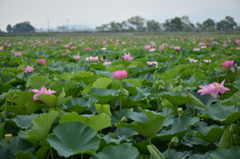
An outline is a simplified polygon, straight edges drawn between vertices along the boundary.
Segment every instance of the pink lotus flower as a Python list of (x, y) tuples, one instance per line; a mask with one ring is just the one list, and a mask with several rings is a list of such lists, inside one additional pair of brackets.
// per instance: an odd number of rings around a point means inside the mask
[(51, 94), (56, 93), (56, 91), (48, 89), (48, 91), (44, 85), (41, 89), (42, 90), (34, 89), (30, 90), (35, 93), (36, 93), (33, 97), (34, 100), (40, 100), (36, 97), (41, 94), (46, 94), (53, 95)]
[(0, 48), (0, 51), (3, 50), (4, 47), (2, 45)]
[(39, 59), (38, 58), (37, 63), (41, 63), (42, 64), (46, 63), (46, 59)]
[(102, 50), (106, 50), (106, 48), (104, 47), (102, 48), (100, 49)]
[(145, 51), (146, 50), (148, 50), (152, 47), (149, 45), (148, 45), (144, 46)]
[(77, 62), (80, 58), (81, 57), (77, 55), (73, 57)]
[(222, 66), (223, 69), (227, 68), (231, 68), (234, 62), (234, 60), (229, 60), (231, 61), (224, 61), (224, 63), (221, 63), (223, 67)]
[(124, 53), (124, 56), (121, 57), (125, 60), (133, 61), (131, 60), (135, 59), (131, 57), (129, 52), (128, 54)]
[(194, 48), (194, 51), (200, 51), (200, 48)]
[(62, 56), (67, 56), (67, 53), (62, 53)]
[(210, 60), (203, 60), (204, 62), (209, 63), (212, 61)]
[(14, 56), (22, 56), (21, 53), (23, 52), (19, 52), (14, 54), (16, 55)]
[(152, 64), (158, 65), (158, 62), (148, 62), (150, 61), (146, 62), (149, 66), (154, 65)]
[(33, 72), (34, 69), (36, 69), (32, 67), (34, 66), (28, 66), (30, 65), (26, 66), (26, 68), (24, 68), (24, 72), (27, 73)]
[(93, 57), (95, 56), (90, 56), (89, 59), (91, 61), (98, 61), (99, 60), (98, 56)]
[(104, 64), (106, 66), (111, 64), (113, 62), (109, 61), (105, 61)]
[(199, 86), (201, 89), (197, 91), (197, 93), (201, 93), (200, 95), (210, 94), (215, 98), (217, 98), (217, 94), (219, 93), (224, 94), (226, 90), (227, 91), (231, 89), (227, 89), (229, 88), (223, 86), (225, 81), (224, 79), (221, 83), (222, 84), (220, 84), (216, 82), (213, 83), (205, 86)]
[(113, 71), (113, 75), (115, 79), (121, 79), (119, 80), (124, 79), (127, 77), (128, 73), (126, 70), (119, 70), (114, 72)]
[(181, 47), (177, 46), (173, 48), (176, 50), (180, 50)]
[(157, 49), (152, 48), (148, 50), (151, 52), (153, 52)]
[(189, 61), (192, 62), (197, 62), (199, 60), (192, 59), (194, 58), (189, 58)]
[(76, 46), (72, 46), (71, 49), (76, 49), (77, 47)]
[(90, 51), (92, 49), (88, 47), (84, 49), (87, 51)]
[(222, 47), (228, 47), (228, 45), (227, 44), (223, 44)]

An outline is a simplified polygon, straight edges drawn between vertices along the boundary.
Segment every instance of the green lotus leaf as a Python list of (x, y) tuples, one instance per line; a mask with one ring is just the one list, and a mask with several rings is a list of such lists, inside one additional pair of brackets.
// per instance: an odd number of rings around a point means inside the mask
[(234, 132), (233, 127), (231, 127), (230, 130), (224, 130), (224, 132), (219, 143), (219, 146), (217, 147), (222, 148), (229, 149), (231, 146), (231, 141), (233, 137), (233, 130)]
[(166, 92), (160, 95), (162, 97), (166, 99), (172, 103), (173, 105), (178, 106), (189, 102), (190, 100), (189, 96), (186, 94), (182, 92), (176, 91), (174, 92)]
[(115, 111), (112, 113), (112, 117), (111, 118), (112, 124), (114, 124), (120, 121), (122, 121), (120, 120), (124, 117), (128, 118), (130, 114), (130, 113), (129, 109), (120, 109), (122, 110)]
[(0, 83), (7, 84), (15, 81), (16, 76), (12, 73), (8, 72), (0, 72)]
[(110, 83), (111, 85), (112, 80), (111, 82), (111, 79), (103, 77), (101, 78), (99, 78), (93, 83), (92, 88), (101, 88), (106, 89), (107, 88)]
[(204, 115), (201, 117), (205, 118), (209, 118), (220, 123), (225, 125), (229, 125), (237, 120), (239, 115), (240, 115), (240, 110), (239, 112), (238, 106), (234, 105), (235, 106), (230, 106), (222, 105), (218, 102), (210, 107), (204, 111)]
[(51, 111), (48, 113), (44, 113), (40, 115), (32, 120), (32, 125), (30, 129), (31, 130), (28, 130), (25, 136), (26, 136), (26, 140), (30, 141), (29, 142), (45, 140), (43, 139), (47, 138), (49, 132), (53, 122), (55, 120), (59, 113), (56, 111)]
[(183, 116), (181, 116), (177, 118), (174, 121), (174, 122), (171, 127), (173, 128), (169, 130), (162, 130), (158, 135), (157, 133), (157, 138), (159, 138), (163, 140), (171, 141), (171, 139), (175, 136), (176, 136), (180, 139), (184, 136), (186, 131), (187, 131), (188, 127), (190, 127), (195, 124), (195, 123), (199, 121), (199, 119), (195, 117), (191, 118), (193, 117)]
[(161, 79), (166, 80), (176, 78), (179, 73), (182, 69), (180, 68), (172, 68), (174, 69), (170, 69), (162, 73), (164, 74), (161, 75)]
[(29, 86), (34, 89), (38, 89), (42, 87), (42, 86), (46, 86), (47, 84), (51, 82), (49, 78), (46, 76), (33, 76), (29, 78), (26, 84), (28, 86)]
[(99, 114), (104, 113), (110, 116), (112, 116), (110, 108), (110, 105), (107, 105), (95, 104), (96, 109), (98, 113)]
[(102, 137), (105, 141), (107, 144), (112, 143), (117, 144), (115, 145), (120, 144), (125, 142), (129, 142), (132, 140), (130, 139), (129, 139), (125, 136), (117, 136), (114, 134), (110, 133)]
[(190, 152), (189, 151), (179, 152), (178, 152), (174, 149), (170, 149), (169, 154), (168, 156), (168, 151), (166, 150), (163, 154), (164, 157), (168, 159), (178, 159), (185, 158), (189, 156), (190, 156)]
[(19, 151), (16, 155), (17, 158), (20, 159), (30, 159), (34, 158), (33, 154), (29, 152), (30, 153), (22, 152), (24, 151)]
[(16, 159), (15, 155), (14, 154), (11, 150), (4, 146), (0, 145), (0, 154), (1, 158), (6, 159)]
[(17, 126), (22, 128), (23, 129), (27, 129), (29, 128), (31, 124), (33, 119), (38, 116), (40, 115), (38, 114), (32, 114), (30, 115), (18, 115), (14, 118), (12, 119), (16, 124)]
[(240, 153), (240, 147), (238, 147), (234, 146), (236, 147), (232, 147), (229, 149), (219, 148), (215, 149), (212, 153), (210, 153), (209, 157), (211, 157), (211, 159), (228, 159), (226, 158), (233, 159), (239, 159)]
[[(69, 122), (65, 123), (62, 123), (57, 126), (53, 129), (53, 134), (49, 135), (48, 139), (47, 140), (52, 147), (56, 150), (57, 150), (59, 156), (69, 157), (70, 156), (77, 154), (85, 153), (92, 154), (99, 148), (100, 140), (97, 136), (96, 132), (91, 128), (84, 124), (77, 122)], [(75, 130), (77, 131), (72, 131)]]
[(145, 122), (135, 121), (129, 124), (123, 123), (117, 125), (117, 127), (128, 128), (130, 128), (134, 130), (140, 134), (145, 137), (150, 138), (154, 137), (161, 129), (166, 121), (168, 117), (161, 116), (157, 116), (155, 117), (154, 117)]
[(78, 83), (71, 81), (66, 81), (62, 82), (53, 82), (55, 83), (51, 85), (51, 89), (56, 91), (55, 95), (59, 95), (62, 91), (64, 88), (64, 90), (66, 93), (66, 95), (68, 91), (72, 88), (78, 85)]
[[(26, 153), (30, 153), (34, 156), (36, 155), (35, 148), (32, 144), (25, 140), (24, 140), (17, 136), (15, 136), (11, 138), (10, 143), (9, 149), (15, 154), (16, 154), (21, 151)], [(5, 138), (1, 140), (0, 139), (0, 144), (6, 147), (8, 147), (6, 139)]]
[(93, 72), (81, 71), (77, 71), (75, 72), (74, 73), (75, 78), (77, 76), (78, 76), (82, 78), (90, 76), (93, 76), (95, 74)]
[(103, 149), (103, 151), (97, 153), (92, 155), (92, 159), (124, 159), (122, 158), (131, 159), (137, 159), (139, 153), (138, 149), (132, 146), (125, 144), (119, 144), (121, 145), (113, 146), (108, 146)]
[(205, 159), (206, 158), (207, 159), (210, 153), (211, 152), (208, 152), (202, 155), (198, 154), (193, 154), (187, 159)]
[(193, 136), (203, 139), (205, 141), (210, 142), (208, 143), (213, 143), (220, 139), (222, 137), (224, 130), (225, 129), (214, 127), (200, 127), (201, 131), (199, 131)]
[(118, 92), (116, 90), (112, 89), (108, 90), (101, 88), (92, 88), (88, 93), (89, 95), (94, 96), (98, 98), (98, 102), (97, 103), (101, 104), (105, 104), (109, 102), (112, 99), (117, 96), (118, 96)]
[(49, 65), (48, 68), (49, 70), (54, 71), (62, 71), (64, 69), (63, 65), (61, 61), (56, 61), (58, 62), (54, 62), (54, 63)]
[(165, 158), (161, 152), (153, 145), (147, 145), (147, 147), (150, 153), (154, 158), (155, 159), (165, 159)]
[(87, 125), (97, 132), (101, 130), (110, 126), (111, 126), (111, 119), (107, 114), (103, 113), (99, 115), (97, 115), (87, 116), (79, 115), (75, 112), (71, 112), (73, 113), (69, 113), (61, 117), (60, 123), (71, 122), (79, 122), (83, 123)]
[(128, 108), (132, 106), (136, 105), (145, 99), (147, 97), (143, 96), (143, 94), (142, 93), (138, 93), (136, 96), (132, 96), (126, 97), (123, 96), (121, 100), (122, 104), (123, 107), (127, 107)]

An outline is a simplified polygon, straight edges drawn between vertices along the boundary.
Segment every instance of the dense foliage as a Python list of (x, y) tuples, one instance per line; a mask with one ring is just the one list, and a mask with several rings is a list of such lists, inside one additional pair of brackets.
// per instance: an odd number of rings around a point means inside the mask
[(200, 159), (204, 158), (217, 159), (237, 159), (240, 155), (240, 68), (240, 36), (233, 35), (223, 36), (201, 36), (151, 36), (93, 37), (5, 38), (0, 38), (0, 102), (1, 106), (0, 121), (0, 156), (5, 159), (57, 158), (112, 159), (146, 159), (150, 158), (159, 159)]

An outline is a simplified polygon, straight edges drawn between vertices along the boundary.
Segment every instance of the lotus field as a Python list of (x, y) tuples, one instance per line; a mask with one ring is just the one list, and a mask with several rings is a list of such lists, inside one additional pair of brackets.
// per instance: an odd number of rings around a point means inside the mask
[(0, 101), (1, 105), (0, 122), (0, 158), (5, 159), (61, 159), (65, 158), (78, 159), (192, 159), (239, 159), (240, 153), (240, 35), (188, 35), (184, 36), (110, 36), (56, 37), (0, 38)]

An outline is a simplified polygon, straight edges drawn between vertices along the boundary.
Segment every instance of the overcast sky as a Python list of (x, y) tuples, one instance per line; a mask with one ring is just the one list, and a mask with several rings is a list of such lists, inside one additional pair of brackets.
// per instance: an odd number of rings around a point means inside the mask
[(236, 22), (240, 25), (240, 0), (0, 0), (0, 30), (5, 31), (8, 24), (12, 26), (20, 22), (29, 21), (34, 27), (41, 28), (48, 28), (48, 19), (51, 28), (63, 25), (67, 25), (67, 20), (69, 25), (87, 25), (93, 28), (102, 24), (110, 23), (112, 21), (121, 22), (130, 18), (130, 17), (138, 15), (148, 20), (153, 19), (163, 23), (167, 19), (171, 19), (177, 16), (180, 17), (184, 15), (188, 15), (190, 20), (194, 23), (198, 22), (202, 22), (208, 18), (212, 19), (216, 22), (225, 18), (226, 15), (233, 17)]

